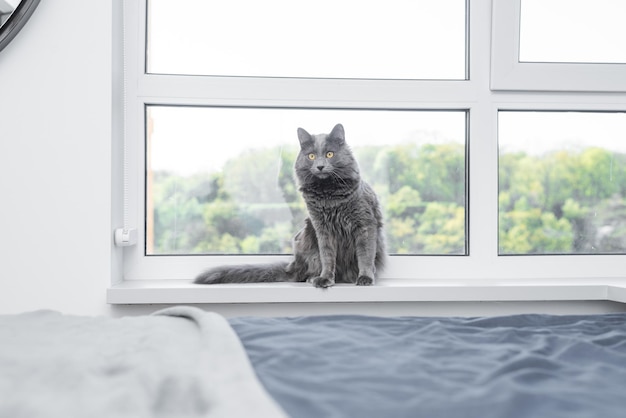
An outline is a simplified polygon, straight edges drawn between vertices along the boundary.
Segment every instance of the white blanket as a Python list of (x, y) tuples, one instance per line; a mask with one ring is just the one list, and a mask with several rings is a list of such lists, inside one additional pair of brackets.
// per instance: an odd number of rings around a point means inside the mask
[(266, 392), (257, 379), (239, 339), (223, 316), (190, 307), (175, 307), (147, 316), (118, 318), (66, 316), (53, 311), (41, 311), (25, 314), (0, 316), (0, 417), (55, 417), (135, 417), (219, 417), (227, 418), (250, 417), (285, 417), (284, 412)]

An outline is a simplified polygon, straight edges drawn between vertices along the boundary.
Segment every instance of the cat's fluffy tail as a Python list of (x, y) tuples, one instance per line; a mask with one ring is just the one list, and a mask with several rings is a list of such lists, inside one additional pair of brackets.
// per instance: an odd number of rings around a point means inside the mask
[(278, 282), (293, 281), (292, 277), (287, 271), (288, 262), (281, 263), (231, 266), (221, 266), (210, 269), (202, 273), (195, 278), (194, 283), (199, 284), (245, 283)]

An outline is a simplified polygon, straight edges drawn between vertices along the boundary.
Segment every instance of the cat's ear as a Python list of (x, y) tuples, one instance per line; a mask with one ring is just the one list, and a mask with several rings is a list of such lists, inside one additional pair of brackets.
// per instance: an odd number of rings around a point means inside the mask
[(342, 124), (337, 124), (333, 129), (330, 134), (329, 133), (328, 139), (342, 146), (345, 142), (345, 134), (344, 129)]
[(297, 132), (299, 141), (301, 146), (301, 148), (303, 148), (308, 144), (312, 143), (313, 139), (311, 135), (305, 130), (301, 128), (298, 128)]

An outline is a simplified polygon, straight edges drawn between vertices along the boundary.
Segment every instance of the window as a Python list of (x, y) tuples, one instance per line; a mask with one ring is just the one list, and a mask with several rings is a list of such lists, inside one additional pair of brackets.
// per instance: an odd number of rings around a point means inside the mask
[(466, 79), (465, 0), (459, 0), (387, 0), (382, 8), (379, 2), (319, 0), (310, 4), (285, 0), (267, 0), (260, 2), (245, 0), (185, 0), (177, 3), (177, 8), (167, 1), (149, 0), (148, 5), (147, 52), (147, 73), (159, 74), (331, 78), (398, 79)]
[(626, 112), (551, 112), (505, 111), (499, 113), (499, 254), (597, 254), (626, 253), (626, 143), (623, 136), (626, 131)]
[(616, 0), (521, 0), (519, 62), (583, 63), (626, 63), (626, 27), (622, 24), (626, 14), (626, 2)]
[(347, 128), (347, 140), (360, 163), (362, 177), (373, 186), (380, 198), (387, 224), (387, 250), (393, 254), (466, 254), (465, 202), (466, 111), (443, 111), (258, 108), (180, 107), (150, 105), (147, 109), (148, 137), (148, 158), (146, 250), (147, 255), (182, 254), (287, 254), (291, 252), (291, 236), (302, 227), (307, 211), (293, 181), (293, 165), (299, 149), (294, 126), (302, 126), (313, 132), (326, 132), (339, 120)]
[(512, 0), (493, 3), (492, 62), (491, 87), (496, 90), (626, 92), (626, 79), (622, 76), (626, 71), (626, 31), (622, 22), (626, 14), (626, 5), (620, 0)]
[[(296, 130), (299, 126), (318, 134), (341, 122), (367, 181), (375, 187), (383, 203), (391, 258), (381, 278), (386, 297), (367, 293), (369, 300), (406, 300), (420, 294), (392, 290), (400, 282), (412, 287), (421, 280), (453, 281), (459, 293), (449, 297), (442, 286), (439, 300), (484, 300), (482, 290), (462, 291), (471, 280), (548, 280), (622, 277), (625, 254), (625, 178), (624, 142), (626, 103), (622, 63), (584, 63), (587, 78), (571, 78), (580, 68), (569, 62), (544, 63), (527, 41), (520, 52), (520, 28), (527, 28), (541, 2), (513, 2), (420, 0), (380, 3), (375, 16), (363, 2), (341, 2), (334, 15), (325, 9), (332, 3), (320, 2), (295, 9), (290, 2), (260, 2), (184, 1), (174, 11), (162, 0), (125, 1), (127, 212), (128, 225), (138, 230), (138, 244), (124, 247), (124, 280), (131, 282), (171, 279), (189, 281), (200, 271), (213, 265), (290, 259), (290, 238), (299, 228), (304, 212), (289, 171), (297, 149)], [(227, 289), (229, 301), (276, 301), (292, 290), (262, 295)], [(331, 293), (342, 300), (358, 301), (367, 290), (352, 288)], [(288, 294), (292, 301), (317, 300), (318, 296)], [(202, 28), (203, 16), (210, 16), (214, 24)], [(270, 25), (277, 9), (287, 13)], [(254, 26), (261, 21), (272, 28)], [(184, 302), (202, 303), (193, 297)]]

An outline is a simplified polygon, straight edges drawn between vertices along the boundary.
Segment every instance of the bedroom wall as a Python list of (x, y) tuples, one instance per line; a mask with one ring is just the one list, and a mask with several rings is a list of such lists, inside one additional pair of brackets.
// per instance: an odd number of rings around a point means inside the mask
[[(111, 245), (111, 230), (120, 223), (112, 221), (111, 175), (120, 167), (112, 168), (112, 135), (120, 127), (112, 123), (112, 103), (118, 104), (119, 96), (112, 97), (112, 67), (117, 68), (113, 51), (120, 38), (113, 41), (111, 1), (54, 0), (41, 2), (31, 19), (10, 45), (0, 52), (0, 314), (21, 312), (39, 309), (53, 309), (66, 313), (88, 315), (120, 315), (149, 313), (163, 306), (111, 307), (106, 304), (105, 292), (113, 275), (111, 258), (118, 255)], [(525, 312), (601, 312), (624, 309), (626, 305), (601, 302), (561, 302), (557, 303), (479, 303), (313, 304), (223, 305), (206, 307), (228, 315), (293, 315), (335, 313), (365, 313), (381, 315), (480, 315)], [(113, 106), (118, 113), (120, 106)]]
[(93, 314), (106, 313), (109, 309), (105, 302), (105, 289), (110, 280), (111, 122), (111, 1), (54, 0), (41, 2), (28, 23), (0, 55), (0, 313), (10, 313), (36, 309), (54, 309), (72, 313)]

